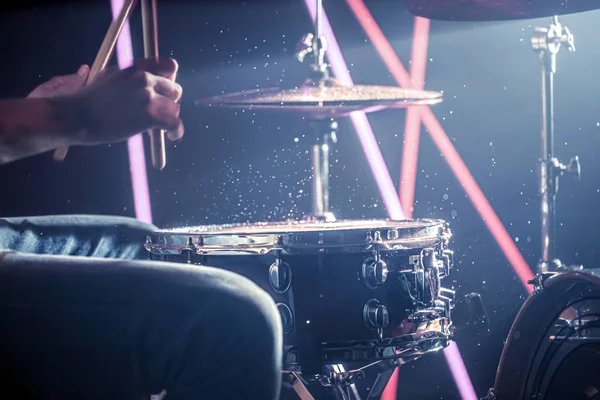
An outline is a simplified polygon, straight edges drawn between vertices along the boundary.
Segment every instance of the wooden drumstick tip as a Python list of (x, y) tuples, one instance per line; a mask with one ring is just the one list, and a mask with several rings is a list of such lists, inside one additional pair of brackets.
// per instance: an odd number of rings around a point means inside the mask
[(165, 132), (161, 130), (150, 130), (150, 146), (152, 163), (155, 169), (162, 170), (166, 165), (165, 135)]

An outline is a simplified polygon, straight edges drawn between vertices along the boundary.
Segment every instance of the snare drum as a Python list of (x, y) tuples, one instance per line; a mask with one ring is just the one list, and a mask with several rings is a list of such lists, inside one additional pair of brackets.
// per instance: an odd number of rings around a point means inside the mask
[(272, 296), (280, 312), (284, 333), (284, 365), (287, 370), (298, 370), (305, 374), (319, 374), (324, 365), (358, 362), (365, 363), (388, 358), (414, 359), (428, 352), (440, 350), (447, 345), (451, 326), (450, 311), (453, 305), (453, 291), (442, 287), (441, 282), (449, 273), (452, 265), (452, 252), (447, 248), (451, 234), (447, 224), (440, 220), (343, 220), (334, 222), (315, 222), (301, 221), (278, 223), (189, 227), (159, 231), (148, 239), (146, 246), (151, 259), (204, 265), (233, 271), (249, 278)]

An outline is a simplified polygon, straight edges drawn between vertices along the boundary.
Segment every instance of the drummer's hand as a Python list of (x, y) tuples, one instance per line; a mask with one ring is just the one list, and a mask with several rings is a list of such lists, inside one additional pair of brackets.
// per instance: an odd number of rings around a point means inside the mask
[(76, 117), (83, 128), (75, 139), (75, 144), (89, 145), (122, 141), (137, 133), (153, 128), (165, 129), (170, 140), (177, 140), (183, 136), (184, 130), (180, 115), (179, 103), (182, 93), (182, 87), (174, 82), (179, 67), (175, 60), (168, 58), (160, 58), (159, 60), (149, 59), (135, 62), (133, 66), (124, 70), (110, 69), (98, 75), (94, 81), (74, 95), (68, 97), (79, 114)]
[(86, 65), (82, 65), (77, 72), (77, 73), (69, 75), (57, 76), (42, 84), (35, 88), (27, 97), (30, 98), (50, 98), (60, 96), (66, 96), (71, 95), (82, 89), (86, 82), (90, 71), (90, 68)]

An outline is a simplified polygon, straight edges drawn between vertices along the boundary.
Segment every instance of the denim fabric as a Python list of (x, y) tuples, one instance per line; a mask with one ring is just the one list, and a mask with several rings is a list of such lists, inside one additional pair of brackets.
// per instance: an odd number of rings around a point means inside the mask
[(28, 400), (46, 399), (53, 400), (89, 399), (140, 400), (162, 392), (167, 400), (192, 399), (278, 399), (281, 382), (281, 361), (282, 335), (279, 315), (271, 297), (248, 279), (224, 270), (190, 265), (139, 260), (146, 257), (143, 243), (147, 234), (156, 228), (132, 219), (88, 216), (13, 218), (0, 220), (0, 247), (10, 251), (0, 252), (0, 397)]
[(82, 256), (106, 258), (127, 259), (146, 259), (147, 255), (143, 245), (146, 236), (155, 231), (156, 227), (131, 218), (110, 216), (110, 217), (91, 215), (63, 215), (57, 216), (5, 218), (0, 219), (0, 249), (7, 249), (24, 253), (37, 254)]

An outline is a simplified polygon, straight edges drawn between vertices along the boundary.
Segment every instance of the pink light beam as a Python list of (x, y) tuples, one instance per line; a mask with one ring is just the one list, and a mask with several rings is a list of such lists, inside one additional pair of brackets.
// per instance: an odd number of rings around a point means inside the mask
[[(143, 138), (142, 134), (137, 134), (129, 139), (127, 143), (128, 149), (135, 213), (138, 220), (151, 224), (152, 222), (152, 215), (144, 147)], [(134, 60), (129, 21), (126, 21), (117, 41), (116, 50), (119, 68), (124, 69), (132, 65)], [(111, 6), (113, 18), (116, 19), (124, 5), (124, 0), (111, 0)]]
[[(418, 142), (420, 130), (420, 110), (407, 115), (407, 130), (405, 134), (405, 142), (403, 164), (401, 177), (408, 180), (401, 187), (405, 187), (403, 200), (405, 209), (411, 210), (407, 215), (412, 215), (417, 163), (418, 157)], [(411, 66), (410, 86), (421, 90), (424, 86), (429, 28), (429, 21), (418, 17), (415, 22), (412, 60), (415, 64)], [(458, 348), (455, 342), (451, 342), (448, 347), (444, 349), (444, 355), (449, 366), (458, 390), (463, 400), (474, 400), (478, 399)], [(376, 38), (370, 37), (382, 56), (381, 48), (386, 48), (385, 59), (390, 60), (397, 59), (396, 54), (362, 1), (347, 0), (350, 7), (363, 26), (376, 27), (378, 34)], [(397, 388), (397, 370), (383, 393), (382, 400), (392, 400), (396, 398)], [(407, 79), (406, 70), (396, 68), (396, 75)], [(397, 63), (401, 65), (398, 59)]]
[[(410, 107), (407, 111), (407, 115), (406, 119), (400, 183), (400, 201), (407, 218), (412, 218), (414, 210), (414, 204), (416, 181), (418, 173), (418, 161), (421, 121), (420, 112), (420, 107)], [(413, 89), (424, 90), (424, 85), (430, 21), (431, 20), (419, 17), (415, 17), (411, 61), (411, 83)]]
[[(399, 192), (401, 204), (407, 218), (413, 218), (416, 180), (418, 173), (418, 163), (421, 120), (419, 107), (409, 107), (407, 112), (405, 127), (403, 154), (401, 159), (400, 188)], [(424, 18), (416, 17), (414, 26), (411, 61), (411, 88), (423, 90), (424, 85), (430, 21)], [(398, 382), (398, 369), (396, 369), (390, 379), (385, 391), (382, 395), (382, 400), (392, 400), (396, 398)]]
[[(421, 120), (469, 198), (516, 273), (528, 294), (532, 292), (532, 286), (527, 283), (533, 278), (533, 274), (517, 247), (512, 239), (455, 148), (429, 106), (422, 106), (420, 110)], [(399, 85), (403, 87), (411, 87), (411, 78), (383, 33), (376, 23), (362, 0), (347, 0), (362, 27), (382, 58), (384, 62)]]

